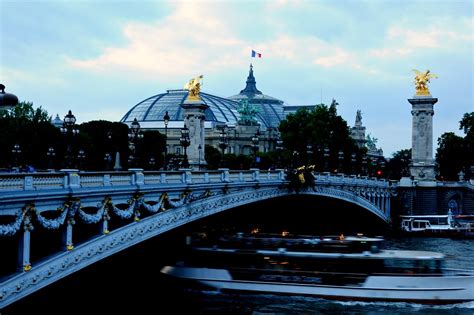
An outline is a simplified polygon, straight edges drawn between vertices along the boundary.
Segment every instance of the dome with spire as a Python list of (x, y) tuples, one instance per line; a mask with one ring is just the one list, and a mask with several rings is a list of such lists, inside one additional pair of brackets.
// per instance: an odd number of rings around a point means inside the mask
[(253, 70), (253, 66), (254, 65), (250, 64), (250, 68), (245, 87), (239, 94), (235, 95), (229, 97), (229, 99), (238, 102), (242, 100), (247, 100), (251, 104), (255, 106), (259, 111), (259, 115), (263, 116), (265, 122), (264, 126), (269, 127), (275, 128), (279, 126), (281, 120), (285, 118), (284, 113), (284, 102), (280, 100), (270, 96), (264, 94), (257, 89)]
[(10, 93), (6, 93), (5, 90), (5, 86), (2, 84), (0, 84), (0, 110), (5, 109), (9, 109), (17, 105), (18, 103), (18, 99), (16, 95)]
[[(188, 95), (188, 90), (169, 90), (165, 93), (155, 95), (140, 102), (129, 110), (122, 118), (120, 122), (130, 123), (136, 118), (144, 128), (162, 128), (164, 114), (168, 113), (170, 120), (170, 126), (177, 126), (183, 122), (183, 110), (181, 105)], [(205, 110), (205, 115), (206, 125), (210, 124), (221, 123), (228, 125), (237, 125), (239, 118), (238, 108), (239, 104), (238, 102), (206, 93), (201, 92), (200, 96), (204, 103), (210, 107)], [(256, 117), (259, 124), (266, 127), (269, 123), (265, 121), (264, 115), (259, 113)]]

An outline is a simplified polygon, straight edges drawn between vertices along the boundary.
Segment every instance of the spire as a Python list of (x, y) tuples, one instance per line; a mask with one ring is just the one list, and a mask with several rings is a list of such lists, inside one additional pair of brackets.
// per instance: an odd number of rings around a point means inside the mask
[(255, 78), (253, 74), (253, 68), (252, 64), (250, 64), (250, 68), (248, 78), (247, 76), (246, 86), (244, 89), (240, 91), (240, 94), (248, 94), (246, 95), (253, 94), (262, 94), (262, 92), (258, 90), (256, 86), (256, 82)]

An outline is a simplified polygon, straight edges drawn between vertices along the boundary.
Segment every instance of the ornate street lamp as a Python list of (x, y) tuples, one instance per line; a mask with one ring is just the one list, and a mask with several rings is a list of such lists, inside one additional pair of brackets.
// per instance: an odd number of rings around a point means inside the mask
[(106, 170), (110, 170), (111, 166), (112, 157), (111, 156), (109, 153), (105, 153), (104, 158), (105, 166)]
[(282, 142), (281, 138), (279, 134), (278, 137), (276, 141), (276, 145), (275, 149), (276, 149), (278, 155), (277, 160), (278, 158), (278, 167), (281, 168), (281, 156), (283, 149), (283, 140)]
[(78, 152), (77, 158), (78, 160), (78, 167), (81, 168), (82, 168), (86, 157), (85, 152), (83, 149), (80, 149)]
[(352, 153), (351, 155), (351, 159), (352, 173), (353, 174), (355, 175), (356, 171), (355, 172), (356, 157), (356, 153)]
[(149, 160), (149, 166), (151, 170), (153, 170), (156, 163), (154, 156), (153, 158), (152, 156)]
[(364, 175), (368, 175), (368, 167), (367, 156), (364, 156), (362, 159), (362, 167)]
[(129, 132), (128, 135), (130, 142), (129, 148), (131, 149), (132, 153), (130, 157), (129, 158), (129, 166), (134, 165), (138, 159), (136, 155), (137, 151), (137, 145), (139, 140), (143, 138), (143, 135), (140, 130), (140, 125), (137, 119), (135, 118), (133, 122), (131, 124), (129, 128)]
[(170, 118), (169, 114), (168, 116), (168, 111), (166, 111), (164, 116), (163, 119), (165, 127), (165, 141), (164, 156), (164, 160), (163, 169), (166, 170), (168, 169), (167, 156), (168, 147), (167, 140), (167, 128)]
[(339, 150), (338, 153), (338, 157), (339, 163), (338, 168), (338, 172), (341, 173), (343, 172), (342, 168), (344, 156), (344, 152), (341, 150)]
[(14, 160), (15, 166), (18, 166), (19, 162), (19, 157), (22, 151), (21, 152), (21, 148), (19, 144), (14, 144), (11, 151), (13, 156), (14, 156)]
[(55, 154), (55, 149), (53, 147), (49, 147), (47, 153), (46, 153), (48, 157), (49, 163), (49, 168), (52, 169), (53, 167), (53, 161), (55, 157), (56, 153)]
[(310, 144), (309, 143), (306, 147), (307, 160), (307, 164), (310, 165), (311, 161), (311, 157), (313, 153), (313, 146)]
[(324, 170), (327, 172), (329, 169), (329, 165), (330, 149), (326, 147), (324, 149), (324, 161), (325, 159)]
[(189, 167), (189, 163), (187, 157), (187, 148), (190, 144), (189, 132), (189, 128), (185, 125), (184, 126), (181, 130), (181, 132), (180, 143), (183, 148), (184, 154), (183, 158), (182, 165), (183, 168), (187, 168)]
[(228, 146), (228, 139), (225, 127), (221, 129), (221, 132), (219, 136), (219, 147), (220, 147), (222, 151), (221, 158), (221, 165), (223, 168), (224, 164), (224, 156), (225, 150)]
[(254, 167), (257, 167), (257, 153), (259, 149), (259, 142), (260, 132), (258, 128), (257, 131), (254, 135), (251, 140), (252, 140), (252, 148), (254, 155)]
[(72, 151), (74, 136), (78, 135), (79, 131), (76, 127), (75, 122), (76, 124), (76, 117), (73, 115), (71, 110), (69, 110), (67, 115), (63, 118), (63, 125), (60, 129), (61, 133), (65, 136), (67, 147), (66, 155), (65, 157), (66, 163), (66, 167), (72, 168), (73, 164), (74, 157)]

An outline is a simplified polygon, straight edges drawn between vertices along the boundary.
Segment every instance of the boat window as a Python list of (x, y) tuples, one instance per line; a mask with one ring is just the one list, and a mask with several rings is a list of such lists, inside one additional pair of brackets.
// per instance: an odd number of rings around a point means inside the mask
[(396, 273), (427, 273), (432, 274), (441, 272), (442, 264), (441, 260), (429, 259), (410, 259), (412, 260), (404, 259), (387, 259), (384, 261), (385, 267), (387, 272)]

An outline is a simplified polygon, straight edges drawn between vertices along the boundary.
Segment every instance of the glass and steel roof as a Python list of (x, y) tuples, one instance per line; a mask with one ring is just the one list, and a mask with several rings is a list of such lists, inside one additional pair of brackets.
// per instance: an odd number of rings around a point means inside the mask
[(238, 94), (228, 98), (235, 101), (248, 100), (249, 103), (255, 105), (259, 110), (266, 122), (266, 127), (278, 127), (281, 120), (285, 118), (284, 111), (284, 102), (273, 97), (264, 94), (256, 88), (256, 81), (253, 72), (253, 67), (254, 66), (250, 65), (249, 75), (248, 75), (245, 88)]
[[(171, 121), (183, 121), (183, 111), (180, 105), (184, 102), (188, 94), (188, 90), (168, 90), (166, 93), (158, 94), (142, 101), (130, 109), (122, 118), (120, 122), (131, 123), (135, 118), (140, 122), (155, 122), (162, 121), (167, 110)], [(240, 114), (236, 111), (240, 104), (236, 101), (201, 92), (200, 95), (203, 101), (209, 108), (205, 111), (206, 121), (220, 122), (230, 125), (236, 125)], [(271, 125), (265, 120), (265, 115), (263, 112), (256, 116), (258, 121), (262, 127), (268, 127)]]

